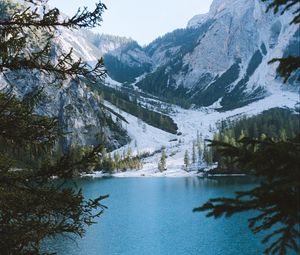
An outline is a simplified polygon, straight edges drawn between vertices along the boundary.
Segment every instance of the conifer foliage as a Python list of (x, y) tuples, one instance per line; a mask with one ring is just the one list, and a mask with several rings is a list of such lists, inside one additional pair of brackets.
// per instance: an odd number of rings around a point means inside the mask
[(258, 211), (257, 215), (249, 220), (249, 227), (255, 233), (262, 231), (268, 230), (269, 232), (262, 241), (268, 245), (264, 252), (267, 254), (287, 254), (290, 248), (298, 252), (300, 251), (298, 242), (300, 235), (299, 231), (300, 221), (299, 199), (300, 181), (300, 136), (287, 141), (274, 141), (270, 139), (259, 140), (244, 138), (240, 141), (241, 145), (237, 147), (228, 143), (214, 142), (213, 145), (218, 147), (218, 150), (223, 156), (230, 157), (235, 166), (243, 171), (254, 170), (254, 174), (258, 177), (263, 178), (261, 184), (249, 191), (237, 192), (235, 198), (219, 198), (211, 199), (199, 208), (194, 209), (194, 211), (209, 211), (207, 216), (218, 218), (222, 216), (229, 217), (236, 213), (252, 210)]
[(184, 170), (188, 171), (189, 169), (190, 163), (190, 159), (189, 152), (190, 151), (186, 150), (184, 156)]
[(166, 163), (166, 157), (167, 159), (166, 152), (166, 147), (162, 147), (161, 157), (160, 160), (158, 164), (158, 168), (160, 172), (166, 171), (167, 170)]
[[(72, 150), (68, 151), (56, 158), (51, 157), (54, 145), (62, 134), (60, 130), (56, 119), (37, 115), (34, 110), (39, 94), (20, 99), (15, 97), (12, 92), (15, 84), (9, 84), (10, 88), (6, 87), (0, 91), (0, 224), (0, 246), (1, 254), (41, 254), (41, 244), (43, 240), (62, 234), (74, 234), (80, 236), (84, 234), (86, 226), (93, 224), (96, 217), (100, 215), (105, 208), (101, 203), (106, 196), (100, 196), (92, 200), (85, 200), (81, 191), (77, 188), (65, 185), (65, 181), (72, 178), (75, 174), (93, 168), (98, 162), (99, 154), (103, 149), (101, 145), (78, 154)], [(47, 1), (39, 0), (26, 0), (22, 1), (2, 0), (0, 4), (0, 74), (2, 79), (6, 79), (7, 73), (22, 71), (38, 73), (49, 78), (49, 86), (56, 85), (61, 85), (64, 79), (72, 79), (85, 78), (91, 80), (95, 80), (102, 77), (105, 73), (101, 58), (93, 69), (79, 59), (74, 58), (72, 52), (56, 52), (56, 56), (51, 55), (55, 49), (55, 38), (59, 27), (66, 29), (91, 28), (100, 24), (102, 13), (106, 8), (101, 2), (97, 3), (95, 10), (91, 12), (85, 8), (79, 11), (71, 18), (64, 18), (57, 8), (52, 9), (47, 6)], [(16, 167), (15, 157), (17, 153), (28, 154), (29, 161), (20, 168)], [(36, 155), (43, 160), (37, 164), (35, 160)], [(52, 176), (57, 176), (59, 180), (51, 181)]]
[[(253, 139), (264, 140), (268, 137), (274, 141), (280, 141), (284, 142), (295, 137), (299, 132), (300, 128), (299, 117), (299, 113), (297, 113), (288, 109), (276, 108), (267, 110), (258, 115), (250, 117), (241, 117), (235, 120), (229, 120), (221, 121), (218, 125), (219, 131), (213, 135), (213, 142), (220, 142), (239, 147), (241, 145), (240, 140), (246, 137), (249, 137)], [(244, 172), (239, 168), (233, 164), (231, 158), (219, 153), (215, 146), (208, 146), (204, 146), (204, 161), (209, 164), (213, 162), (218, 162), (217, 168), (211, 171), (211, 173), (230, 174), (249, 173), (251, 168)]]
[[(291, 9), (293, 10), (294, 17), (293, 18), (290, 22), (291, 25), (299, 25), (300, 21), (300, 7), (299, 9), (300, 1), (298, 0), (261, 0), (268, 3), (269, 3), (267, 10), (273, 9), (274, 13), (278, 13), (282, 14)], [(298, 76), (299, 77), (296, 77), (298, 81), (300, 81), (300, 77), (299, 72), (297, 75), (295, 71), (300, 68), (300, 56), (293, 55), (289, 55), (289, 56), (281, 58), (276, 58), (271, 60), (270, 63), (279, 62), (279, 65), (277, 71), (278, 71), (280, 75), (284, 77), (284, 82), (287, 82), (290, 76), (294, 74)]]

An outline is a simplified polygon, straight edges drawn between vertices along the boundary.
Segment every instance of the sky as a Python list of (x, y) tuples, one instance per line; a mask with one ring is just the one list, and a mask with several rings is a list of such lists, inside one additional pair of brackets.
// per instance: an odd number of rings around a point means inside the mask
[[(95, 29), (97, 32), (121, 36), (131, 37), (142, 45), (146, 45), (158, 37), (176, 29), (186, 27), (188, 21), (195, 15), (208, 12), (212, 0), (186, 0), (182, 1), (176, 0), (103, 0), (103, 2), (108, 8), (103, 15), (103, 22), (101, 27)], [(50, 0), (49, 3), (52, 6), (58, 7), (60, 10), (68, 15), (72, 15), (77, 11), (78, 7), (86, 6), (92, 11), (97, 0)]]

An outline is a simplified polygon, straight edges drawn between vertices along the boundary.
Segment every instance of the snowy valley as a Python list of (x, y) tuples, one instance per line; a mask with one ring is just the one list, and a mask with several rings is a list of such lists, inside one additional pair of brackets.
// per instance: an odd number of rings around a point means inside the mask
[[(67, 135), (62, 145), (65, 149), (71, 146), (95, 146), (102, 141), (99, 137), (105, 134), (108, 157), (112, 158), (116, 155), (125, 155), (129, 150), (132, 157), (143, 155), (140, 170), (118, 169), (109, 173), (116, 177), (135, 176), (185, 176), (203, 174), (215, 164), (207, 165), (201, 155), (193, 156), (193, 144), (200, 136), (203, 143), (205, 139), (211, 139), (218, 130), (218, 124), (224, 120), (233, 120), (246, 116), (250, 117), (275, 107), (288, 108), (294, 111), (299, 105), (299, 84), (294, 73), (285, 85), (276, 70), (278, 64), (268, 64), (271, 59), (289, 54), (300, 55), (298, 46), (300, 29), (295, 26), (290, 26), (291, 12), (275, 16), (271, 13), (265, 13), (266, 4), (258, 0), (221, 0), (214, 0), (209, 13), (198, 15), (191, 19), (186, 28), (176, 30), (158, 38), (143, 48), (134, 40), (116, 36), (95, 34), (87, 31), (69, 31), (61, 29), (55, 41), (55, 50), (59, 52), (68, 52), (72, 47), (75, 58), (80, 58), (91, 66), (102, 56), (108, 73), (106, 81), (98, 81), (97, 87), (85, 80), (70, 80), (65, 82), (62, 88), (53, 87), (44, 91), (45, 95), (37, 107), (37, 113), (58, 117)], [(5, 77), (0, 77), (0, 88), (5, 88), (21, 76), (32, 81), (30, 87), (20, 82), (13, 89), (16, 95), (22, 98), (39, 88), (39, 84), (49, 82), (37, 73), (29, 74), (25, 71), (17, 73), (12, 72)], [(99, 177), (108, 174), (106, 169), (96, 169), (90, 176)], [(163, 172), (158, 169), (163, 150), (165, 154), (165, 168)], [(183, 165), (188, 154), (189, 160), (189, 168)]]
[[(178, 135), (169, 133), (145, 123), (129, 113), (122, 111), (120, 114), (129, 122), (123, 124), (131, 139), (130, 143), (110, 153), (112, 154), (116, 153), (124, 154), (130, 149), (134, 155), (141, 153), (155, 153), (151, 156), (143, 160), (143, 165), (142, 169), (123, 172), (117, 172), (111, 175), (118, 177), (134, 177), (165, 176), (172, 177), (201, 175), (215, 165), (209, 166), (199, 158), (194, 165), (192, 163), (188, 169), (184, 169), (184, 155), (187, 150), (191, 161), (192, 156), (192, 151), (193, 141), (196, 141), (197, 133), (201, 135), (204, 139), (212, 139), (214, 134), (217, 130), (216, 124), (225, 119), (237, 119), (243, 116), (252, 116), (274, 107), (278, 107), (294, 109), (299, 102), (299, 95), (286, 91), (266, 97), (266, 98), (237, 109), (231, 111), (221, 112), (217, 111), (212, 107), (205, 107), (197, 109), (184, 109), (179, 106), (172, 105), (173, 111), (169, 115), (175, 122), (178, 126)], [(158, 163), (160, 160), (162, 147), (166, 147), (166, 171), (160, 172), (158, 169)], [(101, 171), (94, 173), (88, 176), (98, 177), (107, 176)], [(110, 103), (106, 102), (107, 106), (117, 111), (119, 110)], [(159, 102), (163, 105), (165, 103)]]
[[(188, 24), (187, 28), (174, 31), (156, 40), (143, 48), (133, 41), (123, 39), (123, 44), (116, 48), (112, 48), (104, 55), (107, 65), (108, 73), (115, 81), (110, 78), (107, 83), (116, 87), (125, 86), (132, 92), (140, 93), (143, 100), (138, 100), (138, 104), (145, 108), (153, 109), (171, 117), (178, 126), (177, 134), (171, 134), (148, 124), (127, 112), (120, 113), (129, 122), (123, 124), (131, 138), (131, 142), (110, 154), (118, 153), (123, 154), (129, 150), (135, 155), (142, 153), (155, 154), (143, 160), (143, 168), (139, 170), (113, 173), (116, 177), (133, 176), (178, 176), (201, 175), (215, 165), (208, 166), (197, 154), (196, 163), (190, 165), (187, 170), (184, 166), (184, 159), (187, 151), (190, 162), (193, 155), (193, 144), (200, 133), (202, 139), (212, 139), (214, 134), (218, 129), (216, 124), (229, 119), (234, 120), (246, 116), (254, 116), (274, 107), (296, 109), (299, 105), (299, 85), (293, 76), (284, 86), (281, 78), (277, 74), (277, 64), (267, 64), (272, 58), (293, 54), (299, 55), (299, 29), (295, 26), (289, 26), (290, 13), (274, 17), (272, 13), (265, 13), (266, 5), (260, 1), (219, 1), (215, 0), (208, 14), (195, 16)], [(158, 162), (160, 162), (162, 147), (166, 154), (166, 171), (158, 171)], [(117, 107), (106, 101), (108, 106), (118, 112)], [(102, 176), (101, 172), (92, 176)]]

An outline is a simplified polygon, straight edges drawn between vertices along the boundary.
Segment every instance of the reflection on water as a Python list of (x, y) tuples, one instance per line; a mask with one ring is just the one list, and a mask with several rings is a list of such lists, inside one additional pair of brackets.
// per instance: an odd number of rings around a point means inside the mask
[(157, 255), (161, 254), (196, 255), (237, 255), (241, 254), (248, 255), (262, 254), (263, 247), (260, 243), (260, 236), (254, 236), (247, 227), (247, 220), (249, 213), (237, 215), (230, 219), (222, 219), (216, 220), (205, 217), (205, 213), (193, 213), (192, 209), (202, 204), (212, 197), (231, 196), (235, 191), (249, 189), (255, 185), (255, 179), (247, 177), (233, 177), (199, 178), (137, 178), (85, 179), (78, 180), (78, 186), (82, 187), (86, 197), (95, 197), (101, 194), (111, 194), (105, 203), (109, 208), (99, 220), (98, 224), (89, 228), (86, 235), (83, 239), (72, 240), (61, 238), (47, 242), (46, 246), (57, 247), (58, 254), (65, 255), (108, 255), (112, 254), (129, 255)]
[(258, 179), (256, 177), (244, 176), (225, 176), (223, 177), (208, 177), (204, 178), (200, 177), (188, 178), (183, 178), (186, 184), (188, 185), (192, 185), (196, 188), (200, 186), (210, 187), (211, 188), (215, 187), (228, 186), (226, 187), (231, 186), (231, 187), (236, 186), (237, 189), (242, 188), (246, 188), (240, 186), (249, 184), (248, 185), (252, 186), (258, 183)]

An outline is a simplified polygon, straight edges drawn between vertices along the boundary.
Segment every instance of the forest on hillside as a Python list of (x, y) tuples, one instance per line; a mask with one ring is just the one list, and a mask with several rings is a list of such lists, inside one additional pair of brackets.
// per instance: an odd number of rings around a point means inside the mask
[(136, 96), (132, 94), (106, 86), (102, 84), (98, 83), (97, 85), (90, 85), (93, 89), (97, 91), (102, 99), (107, 101), (111, 103), (121, 110), (127, 112), (148, 124), (152, 126), (173, 134), (177, 134), (178, 129), (177, 125), (172, 118), (164, 114), (143, 107), (139, 104)]
[[(284, 141), (295, 137), (295, 135), (299, 133), (300, 129), (299, 113), (283, 108), (273, 108), (268, 110), (267, 110), (258, 115), (250, 117), (243, 116), (235, 120), (225, 120), (218, 123), (218, 130), (213, 137), (213, 142), (220, 142), (229, 144), (235, 146), (239, 146), (241, 140), (246, 137), (258, 140), (270, 139), (277, 142)], [(208, 146), (206, 142), (204, 148), (205, 154), (204, 159), (208, 164), (212, 164), (214, 162), (218, 162), (218, 167), (211, 173), (240, 173), (240, 169), (236, 169), (233, 162), (233, 159), (222, 156), (218, 152), (215, 147)]]

